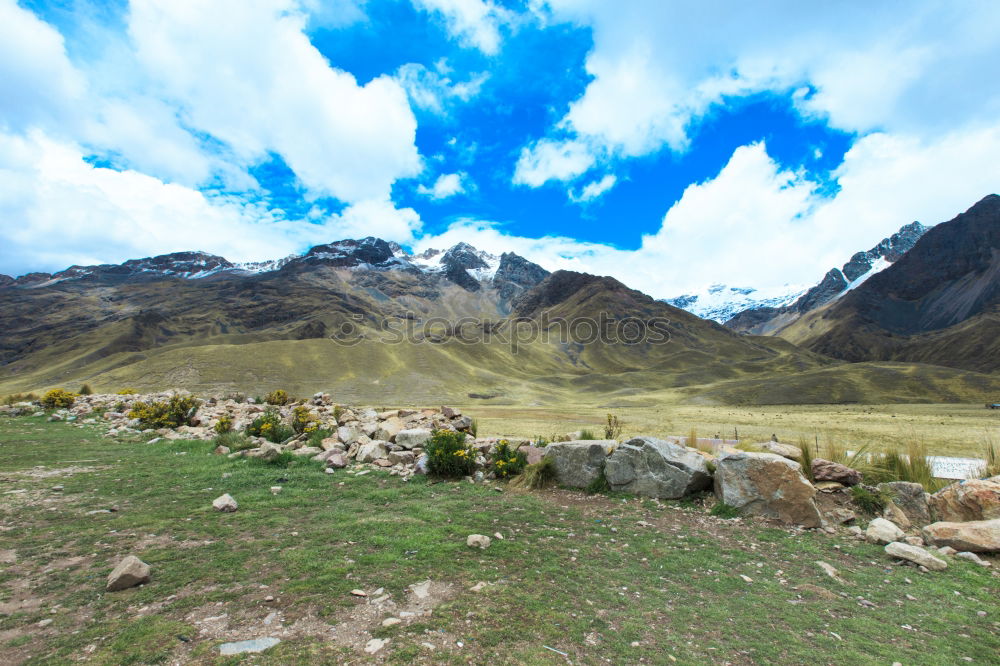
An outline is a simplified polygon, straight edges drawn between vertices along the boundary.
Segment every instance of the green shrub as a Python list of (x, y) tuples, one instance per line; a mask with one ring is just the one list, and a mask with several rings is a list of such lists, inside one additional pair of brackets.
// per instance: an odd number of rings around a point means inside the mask
[(291, 423), (293, 431), (297, 434), (310, 433), (316, 431), (319, 425), (315, 416), (310, 411), (308, 407), (299, 405), (294, 408)]
[(137, 390), (133, 388), (122, 388), (115, 393), (118, 395), (134, 395), (139, 394)]
[(269, 466), (274, 467), (287, 468), (299, 462), (303, 462), (299, 457), (294, 455), (291, 451), (284, 451), (279, 454), (271, 458), (266, 459), (260, 458), (249, 458), (251, 464)]
[(264, 399), (266, 403), (270, 405), (281, 406), (287, 405), (289, 401), (289, 397), (286, 391), (279, 389), (267, 394)]
[(724, 502), (720, 501), (714, 505), (710, 511), (710, 515), (725, 519), (731, 519), (740, 517), (741, 513), (739, 509)]
[(620, 438), (624, 424), (620, 420), (618, 417), (609, 413), (607, 415), (606, 424), (604, 429), (605, 439), (612, 440), (616, 440)]
[(269, 407), (259, 416), (253, 420), (246, 430), (247, 435), (258, 437), (262, 437), (274, 443), (280, 443), (295, 435), (294, 429), (282, 422), (280, 414), (274, 409)]
[(322, 441), (327, 438), (333, 436), (333, 431), (318, 428), (310, 432), (308, 442), (307, 440), (307, 445), (313, 447), (322, 448)]
[(555, 467), (551, 458), (544, 458), (539, 462), (526, 466), (522, 474), (511, 480), (510, 485), (514, 487), (518, 487), (533, 490), (539, 490), (553, 483), (555, 479)]
[(128, 416), (139, 420), (141, 429), (177, 428), (182, 425), (189, 425), (201, 402), (192, 397), (174, 395), (167, 401), (159, 401), (139, 402), (134, 404)]
[(231, 416), (227, 414), (223, 414), (218, 420), (214, 427), (215, 432), (218, 434), (223, 434), (231, 432), (233, 428), (233, 421)]
[(597, 438), (593, 431), (588, 429), (582, 429), (579, 434), (579, 440), (596, 440)]
[(245, 434), (235, 431), (230, 431), (217, 435), (213, 440), (214, 446), (223, 446), (227, 447), (232, 451), (239, 451), (253, 448), (253, 444)]
[(850, 488), (850, 491), (854, 502), (863, 512), (869, 515), (881, 515), (884, 510), (886, 505), (892, 499), (888, 492), (869, 486), (857, 485)]
[(591, 494), (595, 494), (604, 493), (610, 491), (610, 486), (603, 472), (589, 484), (585, 490), (586, 493)]
[(798, 446), (802, 453), (799, 461), (802, 467), (801, 472), (810, 482), (814, 481), (812, 470), (812, 464), (814, 457), (814, 451), (804, 439), (799, 439)]
[(344, 408), (340, 405), (334, 405), (333, 410), (333, 418), (339, 425), (340, 419), (344, 412)]
[(41, 401), (42, 406), (48, 409), (53, 409), (68, 408), (72, 406), (75, 401), (76, 395), (63, 389), (51, 389), (45, 393)]
[(85, 383), (81, 387), (78, 391), (78, 395), (91, 395), (94, 393), (93, 390), (89, 384)]
[(466, 438), (464, 433), (445, 430), (435, 430), (425, 447), (425, 452), (428, 457), (428, 469), (431, 475), (449, 478), (459, 478), (473, 474), (475, 470), (475, 450), (466, 443)]
[(490, 456), (490, 468), (495, 474), (497, 478), (509, 478), (521, 474), (527, 465), (527, 455), (523, 452), (512, 448), (506, 439), (500, 440)]

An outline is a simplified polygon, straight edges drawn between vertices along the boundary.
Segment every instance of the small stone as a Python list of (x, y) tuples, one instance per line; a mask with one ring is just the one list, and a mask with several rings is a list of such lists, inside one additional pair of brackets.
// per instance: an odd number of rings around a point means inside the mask
[(274, 597), (271, 595), (267, 595), (264, 600), (266, 602), (272, 602), (274, 601)]
[(221, 512), (234, 512), (238, 509), (238, 505), (235, 499), (227, 493), (215, 499), (212, 504), (215, 509)]
[(276, 495), (283, 491), (283, 487), (281, 486), (273, 486), (269, 488), (272, 495)]
[(966, 551), (956, 553), (956, 557), (967, 560), (984, 567), (990, 567), (991, 563), (981, 559), (978, 555), (972, 552)]
[(402, 623), (401, 619), (394, 617), (390, 617), (382, 621), (381, 626), (385, 628), (391, 627)]
[(478, 534), (473, 534), (468, 536), (466, 542), (468, 547), (473, 548), (485, 549), (489, 547), (491, 543), (490, 537)]
[(905, 538), (905, 534), (900, 528), (890, 521), (883, 518), (875, 518), (870, 522), (866, 531), (866, 535), (871, 542), (876, 543), (887, 544), (900, 541)]
[(221, 655), (226, 656), (247, 653), (260, 653), (280, 643), (280, 639), (271, 637), (221, 644), (219, 648)]
[(53, 623), (53, 619), (49, 618), (45, 618), (47, 619), (40, 620), (37, 624), (37, 626), (42, 627), (46, 627), (52, 624)]
[(928, 569), (937, 571), (946, 569), (948, 565), (944, 560), (938, 559), (922, 548), (904, 543), (894, 542), (885, 546), (885, 552), (890, 556), (909, 561)]
[(380, 651), (388, 642), (388, 640), (384, 639), (373, 638), (366, 643), (364, 650), (364, 652), (370, 654), (374, 654)]
[(368, 593), (363, 590), (359, 589), (353, 589), (355, 590), (351, 590), (350, 594), (357, 597), (368, 597)]
[(130, 554), (120, 562), (108, 576), (106, 590), (110, 592), (127, 589), (148, 582), (150, 578), (150, 566)]

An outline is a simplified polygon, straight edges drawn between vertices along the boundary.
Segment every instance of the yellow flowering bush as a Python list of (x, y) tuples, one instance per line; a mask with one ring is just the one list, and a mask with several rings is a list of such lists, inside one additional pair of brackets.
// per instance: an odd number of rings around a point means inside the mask
[(289, 400), (288, 392), (279, 389), (268, 393), (265, 397), (265, 402), (270, 405), (281, 406), (288, 404)]
[(77, 395), (63, 389), (50, 389), (43, 397), (41, 401), (42, 406), (48, 409), (53, 409), (68, 408), (72, 406), (76, 399)]
[(274, 443), (280, 443), (291, 437), (295, 434), (294, 430), (290, 427), (282, 422), (281, 417), (277, 410), (272, 408), (268, 408), (259, 416), (253, 420), (246, 430), (246, 434), (252, 436), (262, 437)]
[(435, 430), (425, 446), (425, 452), (428, 458), (428, 470), (432, 475), (441, 477), (456, 478), (472, 475), (475, 470), (475, 451), (466, 442), (466, 437), (464, 433), (445, 430)]
[(522, 473), (527, 464), (527, 455), (523, 452), (512, 448), (508, 440), (501, 439), (496, 446), (490, 456), (489, 462), (491, 469), (498, 478), (509, 478), (518, 475)]
[(182, 425), (189, 425), (201, 402), (192, 397), (174, 395), (167, 401), (136, 402), (127, 416), (140, 420), (141, 429), (177, 428)]
[(227, 414), (223, 414), (218, 420), (214, 427), (215, 432), (219, 434), (224, 434), (232, 431), (233, 427), (233, 421), (231, 416)]
[(319, 425), (315, 416), (311, 413), (307, 407), (301, 405), (294, 408), (291, 422), (292, 428), (296, 434), (310, 433), (318, 429)]

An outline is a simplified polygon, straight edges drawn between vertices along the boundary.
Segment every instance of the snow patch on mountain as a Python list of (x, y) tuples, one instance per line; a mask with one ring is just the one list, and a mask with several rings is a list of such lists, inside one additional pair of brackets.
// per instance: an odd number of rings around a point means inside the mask
[(809, 285), (788, 284), (777, 287), (760, 289), (748, 287), (735, 287), (719, 284), (714, 284), (684, 295), (664, 300), (668, 304), (673, 305), (705, 319), (709, 319), (723, 323), (739, 312), (749, 309), (756, 309), (764, 307), (783, 307), (794, 302), (809, 289)]

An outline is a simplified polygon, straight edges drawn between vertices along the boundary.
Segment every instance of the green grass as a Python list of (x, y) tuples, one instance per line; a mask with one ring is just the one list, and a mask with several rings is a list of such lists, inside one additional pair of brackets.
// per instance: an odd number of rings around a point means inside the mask
[[(946, 572), (925, 574), (892, 565), (878, 546), (824, 533), (799, 533), (745, 520), (716, 520), (703, 507), (553, 489), (529, 492), (463, 482), (408, 481), (379, 472), (358, 476), (303, 463), (281, 468), (212, 456), (210, 442), (119, 442), (100, 438), (93, 430), (31, 418), (0, 418), (0, 473), (4, 489), (27, 491), (0, 495), (0, 548), (16, 551), (16, 562), (0, 565), (0, 604), (13, 599), (23, 579), (40, 605), (0, 618), (1, 651), (12, 663), (63, 664), (87, 655), (94, 664), (198, 663), (209, 664), (367, 663), (367, 655), (319, 635), (292, 636), (262, 655), (242, 659), (218, 657), (219, 640), (203, 634), (193, 618), (226, 614), (242, 639), (266, 636), (263, 618), (277, 609), (287, 618), (339, 626), (359, 605), (350, 590), (381, 588), (401, 601), (408, 585), (427, 579), (454, 585), (455, 595), (418, 621), (372, 632), (391, 641), (379, 656), (392, 663), (564, 664), (566, 659), (542, 646), (567, 652), (574, 663), (666, 663), (669, 654), (682, 664), (769, 663), (933, 664), (990, 663), (1000, 649), (995, 600), (1000, 587), (993, 571), (953, 558)], [(131, 552), (152, 565), (152, 582), (140, 588), (106, 594), (103, 581), (117, 559)], [(212, 510), (210, 501), (225, 491), (237, 498), (239, 511), (227, 515)], [(465, 547), (468, 533), (504, 534), (483, 552)], [(814, 563), (821, 559), (839, 568), (846, 585), (829, 579)], [(825, 598), (803, 585), (822, 587), (838, 596)], [(46, 471), (69, 468), (77, 473), (43, 476)], [(478, 581), (493, 583), (478, 593), (468, 589)], [(45, 617), (55, 620), (47, 629), (34, 626)], [(429, 640), (439, 646), (432, 654), (420, 644)], [(859, 606), (858, 596), (875, 603), (875, 609)], [(88, 511), (113, 507), (116, 512), (87, 515)]]

